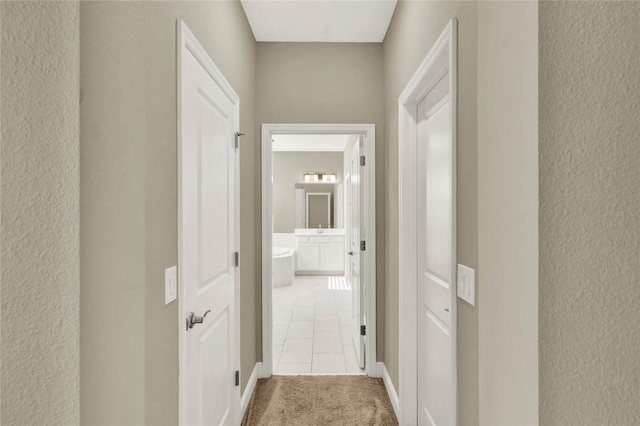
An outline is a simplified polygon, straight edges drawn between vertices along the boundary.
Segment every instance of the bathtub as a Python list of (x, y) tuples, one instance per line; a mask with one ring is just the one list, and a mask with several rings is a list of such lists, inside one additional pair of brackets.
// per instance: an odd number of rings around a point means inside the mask
[(294, 253), (293, 249), (278, 247), (273, 247), (272, 252), (272, 287), (283, 287), (292, 285), (294, 274), (295, 274), (293, 257)]

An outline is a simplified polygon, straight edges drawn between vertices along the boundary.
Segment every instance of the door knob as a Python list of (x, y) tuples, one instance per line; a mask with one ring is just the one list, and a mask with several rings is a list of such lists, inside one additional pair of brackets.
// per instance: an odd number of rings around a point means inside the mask
[(203, 323), (204, 319), (211, 310), (207, 310), (203, 315), (204, 316), (198, 316), (193, 312), (189, 312), (191, 313), (187, 316), (186, 323), (186, 327), (187, 331), (192, 328), (197, 324), (199, 324)]
[(348, 254), (348, 255), (353, 256), (355, 253), (353, 251), (349, 251)]

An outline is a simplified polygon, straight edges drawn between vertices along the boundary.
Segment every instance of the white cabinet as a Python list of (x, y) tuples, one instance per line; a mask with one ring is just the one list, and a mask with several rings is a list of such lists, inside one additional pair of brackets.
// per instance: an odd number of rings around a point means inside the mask
[(344, 273), (344, 268), (345, 248), (343, 235), (319, 235), (309, 236), (296, 236), (296, 273)]
[(296, 251), (297, 264), (296, 271), (315, 271), (320, 269), (320, 246), (317, 244), (302, 243), (298, 243)]
[(320, 245), (320, 262), (322, 270), (333, 271), (344, 271), (344, 261), (345, 257), (344, 250), (344, 243), (325, 243)]

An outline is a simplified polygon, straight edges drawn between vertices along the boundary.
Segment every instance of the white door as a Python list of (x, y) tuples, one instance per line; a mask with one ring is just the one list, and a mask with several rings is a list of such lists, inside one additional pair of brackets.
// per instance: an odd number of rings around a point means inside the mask
[[(345, 240), (345, 276), (350, 283), (352, 278), (351, 255), (352, 251), (351, 250), (352, 245), (351, 240), (351, 210), (352, 206), (351, 195), (352, 191), (351, 180), (351, 164), (349, 159), (349, 170), (345, 172), (345, 208), (344, 217)], [(350, 157), (351, 154), (345, 151), (344, 155)]]
[(453, 161), (454, 155), (451, 130), (451, 103), (446, 98), (436, 103), (431, 98), (421, 102), (418, 106), (418, 183), (417, 187), (418, 219), (418, 425), (450, 425), (455, 423), (455, 399), (453, 392), (454, 365), (453, 360), (453, 343), (451, 335), (453, 290), (452, 255), (453, 197)]
[[(181, 78), (180, 100), (179, 195), (179, 231), (180, 245), (179, 262), (181, 282), (180, 375), (180, 423), (184, 425), (223, 425), (239, 423), (239, 388), (235, 386), (236, 354), (235, 292), (236, 272), (234, 253), (236, 249), (236, 176), (237, 161), (234, 142), (238, 119), (235, 105), (188, 49), (183, 49), (180, 66)], [(188, 324), (190, 317), (197, 322), (191, 328)]]
[(352, 302), (353, 306), (352, 313), (352, 320), (353, 340), (358, 361), (361, 368), (364, 368), (365, 362), (365, 336), (361, 335), (361, 325), (365, 325), (364, 310), (363, 298), (364, 300), (363, 283), (361, 277), (361, 264), (360, 247), (361, 235), (360, 228), (361, 224), (360, 209), (361, 202), (360, 155), (360, 142), (356, 142), (350, 154), (350, 175), (348, 191), (348, 222), (349, 265), (348, 270), (350, 274), (349, 278), (352, 288)]

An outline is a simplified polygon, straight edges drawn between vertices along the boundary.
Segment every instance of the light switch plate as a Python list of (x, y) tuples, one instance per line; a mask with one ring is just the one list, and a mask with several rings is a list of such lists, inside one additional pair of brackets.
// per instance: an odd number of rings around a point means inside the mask
[(475, 270), (468, 267), (464, 265), (458, 264), (458, 279), (457, 283), (458, 285), (457, 292), (459, 297), (467, 302), (473, 306), (475, 306)]
[(177, 268), (178, 267), (175, 266), (165, 269), (165, 305), (171, 302), (177, 298)]

